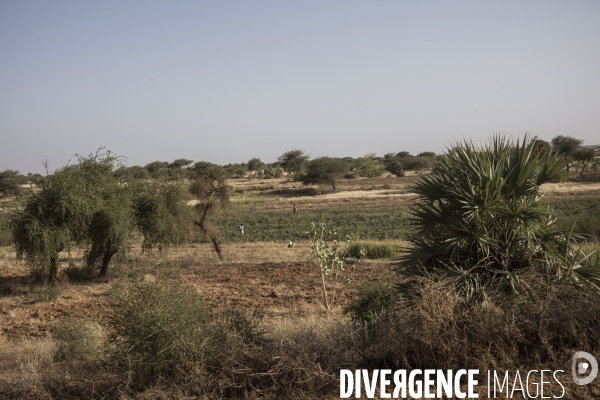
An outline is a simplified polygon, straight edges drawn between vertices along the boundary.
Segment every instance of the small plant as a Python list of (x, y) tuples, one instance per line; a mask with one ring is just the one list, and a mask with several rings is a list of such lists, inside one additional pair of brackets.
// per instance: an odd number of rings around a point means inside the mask
[[(311, 223), (311, 229), (308, 233), (311, 243), (310, 255), (312, 260), (320, 270), (324, 303), (329, 312), (335, 303), (336, 297), (336, 285), (339, 279), (344, 277), (346, 282), (348, 277), (340, 275), (345, 271), (344, 263), (351, 237), (347, 235), (345, 241), (339, 242), (336, 238), (331, 246), (324, 240), (326, 228), (326, 224), (322, 223), (317, 228), (315, 223)], [(328, 232), (334, 237), (338, 236), (334, 229)]]
[(394, 289), (392, 285), (386, 282), (379, 281), (374, 283), (367, 282), (362, 284), (359, 290), (358, 296), (344, 309), (344, 313), (350, 317), (351, 321), (358, 324), (365, 330), (369, 330), (384, 322), (391, 322), (395, 309), (396, 302)]
[(97, 342), (100, 336), (97, 330), (89, 323), (84, 320), (75, 318), (60, 322), (56, 325), (56, 333), (55, 338), (58, 343), (54, 358), (57, 361), (77, 359), (93, 354), (98, 350), (98, 346)]

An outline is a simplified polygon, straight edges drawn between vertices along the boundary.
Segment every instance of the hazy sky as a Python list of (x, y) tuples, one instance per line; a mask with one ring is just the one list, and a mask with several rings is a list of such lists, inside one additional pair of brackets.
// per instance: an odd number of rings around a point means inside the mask
[(357, 157), (369, 153), (440, 151), (451, 141), (469, 136), (478, 142), (496, 132), (519, 135), (529, 132), (547, 140), (559, 134), (575, 136), (590, 144), (600, 144), (600, 1), (326, 1), (54, 1), (0, 0), (0, 171), (9, 168), (27, 172), (43, 172), (42, 161), (48, 159), (51, 170), (64, 165), (76, 153), (87, 155), (102, 146), (128, 158), (129, 165), (185, 158), (219, 163), (242, 162), (256, 156), (269, 163), (291, 148), (304, 149), (314, 157), (325, 155)]

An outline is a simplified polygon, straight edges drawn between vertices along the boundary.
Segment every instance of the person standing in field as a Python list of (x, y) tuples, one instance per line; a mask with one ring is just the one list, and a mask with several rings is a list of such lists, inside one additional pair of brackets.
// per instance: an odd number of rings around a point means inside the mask
[(244, 236), (244, 227), (243, 222), (239, 227), (240, 235), (243, 236)]
[(297, 212), (297, 208), (295, 203), (293, 206), (293, 213), (296, 214)]

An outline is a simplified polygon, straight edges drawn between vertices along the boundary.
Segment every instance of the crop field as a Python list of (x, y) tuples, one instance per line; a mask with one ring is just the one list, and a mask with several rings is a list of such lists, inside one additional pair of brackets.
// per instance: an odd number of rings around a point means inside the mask
[[(545, 300), (534, 309), (515, 309), (510, 316), (498, 308), (474, 312), (455, 297), (442, 295), (436, 287), (410, 280), (408, 273), (399, 267), (398, 258), (413, 230), (409, 224), (409, 207), (415, 198), (407, 189), (416, 177), (388, 178), (342, 180), (339, 191), (311, 189), (283, 179), (265, 183), (254, 180), (231, 180), (235, 194), (227, 206), (212, 219), (222, 238), (223, 260), (218, 257), (203, 235), (197, 234), (191, 244), (143, 252), (140, 240), (133, 242), (125, 255), (115, 258), (106, 277), (98, 278), (83, 267), (85, 254), (79, 247), (64, 253), (60, 261), (59, 282), (54, 286), (31, 283), (27, 266), (19, 260), (5, 233), (0, 244), (0, 398), (140, 398), (338, 398), (339, 383), (336, 371), (350, 365), (359, 368), (400, 367), (413, 354), (435, 354), (436, 360), (456, 367), (468, 362), (483, 370), (496, 361), (509, 368), (532, 367), (521, 357), (517, 346), (509, 329), (519, 330), (520, 338), (537, 338), (536, 323), (540, 326), (564, 317), (544, 314), (545, 310), (570, 310), (576, 307), (597, 310), (591, 302), (576, 306)], [(133, 293), (146, 287), (168, 287), (173, 294), (181, 290), (176, 284), (191, 289), (201, 297), (209, 328), (203, 341), (216, 348), (221, 354), (219, 361), (205, 361), (206, 370), (186, 370), (176, 385), (163, 381), (141, 387), (127, 386), (122, 375), (111, 368), (115, 360), (115, 314)], [(598, 184), (573, 183), (566, 189), (557, 186), (545, 194), (561, 225), (584, 235), (595, 247), (600, 233), (600, 199)], [(358, 245), (353, 249), (337, 279), (328, 283), (330, 294), (336, 293), (329, 310), (323, 299), (321, 273), (310, 254), (311, 246), (308, 234), (312, 223), (326, 225), (326, 239), (330, 246), (335, 237), (327, 232), (334, 229), (341, 240), (348, 235), (372, 251), (373, 256), (360, 256)], [(354, 319), (362, 306), (353, 299), (368, 298), (374, 304), (384, 304), (392, 298), (402, 306), (392, 310), (404, 332), (386, 329), (386, 323), (362, 325)], [(468, 353), (461, 341), (480, 339), (487, 349), (493, 330), (493, 340), (506, 340), (496, 356)], [(409, 287), (420, 303), (410, 317), (402, 317), (407, 304), (396, 288)], [(600, 397), (599, 386), (578, 387), (566, 386), (573, 398), (592, 399)], [(168, 306), (170, 293), (157, 291), (143, 301), (150, 303), (156, 298)], [(139, 322), (138, 327), (145, 323), (144, 316), (133, 313), (127, 317)], [(443, 335), (454, 338), (436, 348), (434, 343)], [(463, 330), (463, 321), (475, 321), (472, 330)], [(541, 330), (541, 341), (558, 340)], [(546, 367), (565, 367), (546, 360)], [(243, 222), (246, 233), (241, 237), (238, 227)], [(202, 353), (203, 360), (212, 360), (210, 353)], [(527, 323), (517, 324), (519, 312)], [(552, 359), (545, 353), (538, 353), (539, 358)], [(169, 316), (178, 308), (164, 311)], [(493, 321), (494, 329), (484, 328)], [(295, 203), (299, 212), (291, 212)], [(476, 339), (460, 336), (473, 334)]]
[[(312, 223), (325, 223), (328, 229), (336, 231), (339, 238), (344, 239), (347, 235), (357, 240), (404, 240), (409, 231), (408, 222), (408, 213), (406, 208), (384, 208), (356, 209), (348, 208), (301, 211), (294, 215), (291, 210), (281, 211), (276, 210), (260, 211), (253, 211), (240, 207), (233, 207), (214, 220), (220, 230), (225, 241), (296, 241), (308, 239), (307, 233)], [(245, 235), (241, 238), (238, 228), (243, 223), (245, 227)]]

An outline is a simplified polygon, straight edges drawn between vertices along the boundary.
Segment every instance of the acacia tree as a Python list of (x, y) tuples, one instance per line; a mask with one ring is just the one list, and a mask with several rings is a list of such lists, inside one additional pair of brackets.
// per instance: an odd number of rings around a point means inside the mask
[(248, 171), (254, 171), (255, 178), (257, 174), (260, 169), (264, 168), (265, 164), (258, 157), (257, 159), (256, 157), (249, 160), (247, 166)]
[(336, 190), (336, 183), (344, 174), (348, 172), (350, 168), (349, 164), (340, 159), (328, 157), (320, 157), (309, 162), (308, 165), (306, 175), (301, 178), (304, 185), (317, 184), (326, 184), (331, 185), (334, 190)]
[(354, 166), (358, 171), (360, 176), (368, 177), (371, 178), (379, 176), (385, 171), (385, 165), (377, 158), (375, 153), (368, 153), (363, 157), (357, 158), (354, 162)]
[(278, 159), (279, 162), (284, 171), (294, 175), (298, 174), (301, 170), (306, 164), (310, 157), (305, 151), (301, 150), (293, 149), (282, 154)]
[(211, 241), (217, 254), (222, 261), (223, 259), (220, 234), (217, 228), (212, 225), (210, 221), (210, 216), (219, 212), (222, 206), (228, 202), (230, 189), (226, 184), (227, 173), (222, 167), (214, 165), (205, 169), (200, 172), (195, 180), (190, 185), (189, 191), (195, 197), (198, 202), (195, 207), (197, 218), (194, 223), (205, 235), (207, 239)]
[(579, 161), (582, 165), (580, 173), (580, 177), (582, 175), (584, 171), (588, 164), (594, 160), (596, 156), (596, 152), (595, 150), (590, 148), (585, 148), (587, 149), (581, 149), (577, 151), (573, 154), (573, 158), (577, 161)]
[(167, 168), (171, 171), (176, 171), (176, 173), (180, 179), (183, 179), (184, 175), (184, 168), (186, 168), (190, 166), (193, 162), (193, 160), (185, 159), (181, 158), (183, 159), (177, 159), (172, 162), (173, 163), (168, 164)]
[(112, 178), (112, 169), (119, 159), (109, 152), (101, 155), (97, 153), (86, 158), (78, 156), (78, 164), (65, 167), (48, 176), (39, 190), (28, 198), (23, 208), (16, 211), (12, 216), (10, 226), (18, 258), (26, 260), (32, 269), (33, 277), (55, 281), (59, 263), (59, 254), (75, 245), (82, 245), (88, 242), (89, 229), (95, 213), (101, 209), (102, 194), (106, 177)]
[(115, 254), (125, 252), (133, 232), (137, 227), (144, 237), (144, 250), (158, 246), (182, 243), (188, 237), (191, 213), (187, 203), (189, 196), (181, 184), (153, 183), (132, 181), (121, 185), (114, 173), (114, 168), (120, 165), (119, 158), (108, 152), (102, 154), (98, 152), (88, 157), (78, 156), (78, 164), (65, 167), (48, 176), (41, 188), (28, 198), (24, 206), (13, 214), (10, 225), (18, 257), (26, 260), (32, 269), (32, 275), (51, 281), (56, 280), (60, 253), (77, 246), (85, 249), (87, 266), (94, 267), (100, 259), (100, 276), (105, 276), (110, 262)]
[(576, 153), (580, 148), (584, 140), (577, 139), (569, 136), (560, 135), (553, 138), (551, 142), (553, 150), (566, 159), (567, 163), (566, 165), (567, 173), (570, 172), (570, 167)]

